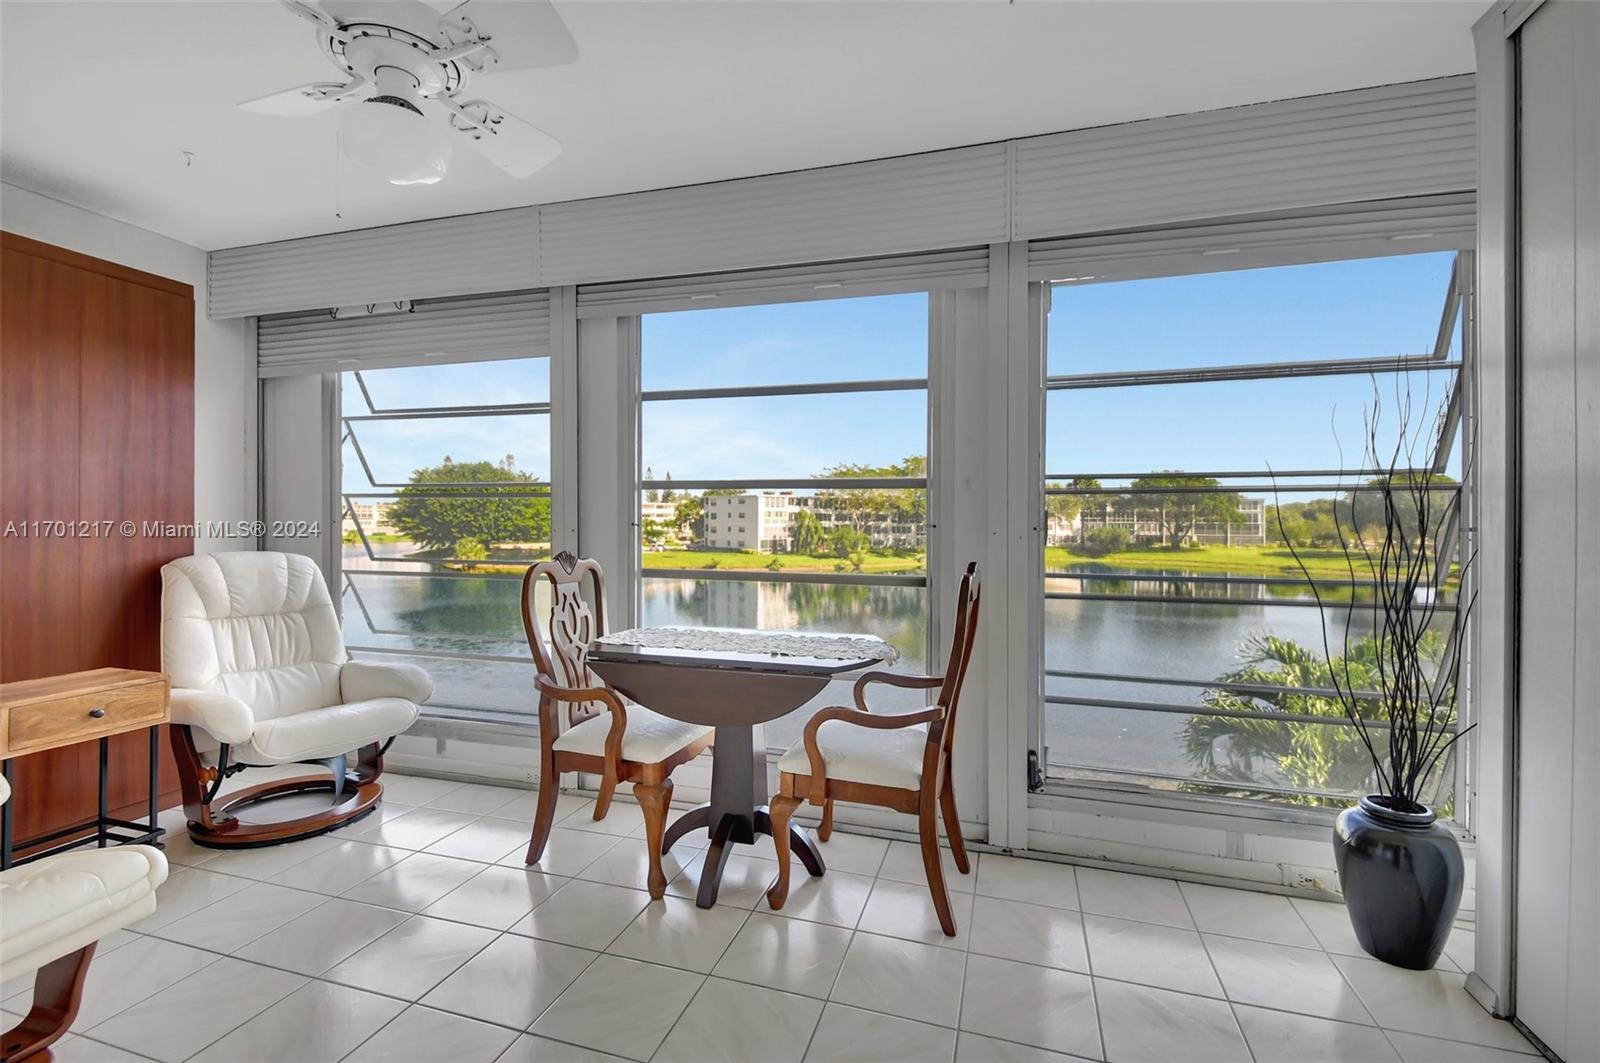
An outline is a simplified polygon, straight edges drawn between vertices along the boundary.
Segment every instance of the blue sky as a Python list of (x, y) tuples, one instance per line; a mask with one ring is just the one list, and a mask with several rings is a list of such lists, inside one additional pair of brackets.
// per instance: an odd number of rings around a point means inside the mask
[[(1423, 255), (1056, 288), (1049, 317), (1048, 371), (1065, 373), (1427, 353), (1432, 348), (1454, 255)], [(1364, 376), (1053, 392), (1047, 403), (1046, 466), (1052, 474), (1157, 469), (1216, 470), (1338, 466), (1335, 425), (1353, 465), (1372, 385)], [(642, 324), (645, 390), (926, 376), (928, 297), (914, 294), (649, 315)], [(642, 429), (645, 464), (680, 479), (806, 477), (839, 462), (886, 464), (926, 450), (925, 393), (915, 391), (814, 397), (707, 400), (646, 404)], [(357, 429), (379, 479), (403, 481), (412, 468), (443, 459), (500, 461), (509, 452), (519, 468), (548, 477), (548, 420), (542, 416), (362, 423)], [(547, 361), (531, 359), (363, 373), (379, 407), (542, 401), (548, 397)], [(1415, 374), (1417, 402), (1429, 376), (1435, 402), (1450, 374)], [(362, 473), (346, 450), (346, 488), (362, 490)], [(346, 413), (366, 412), (358, 391), (346, 387)]]

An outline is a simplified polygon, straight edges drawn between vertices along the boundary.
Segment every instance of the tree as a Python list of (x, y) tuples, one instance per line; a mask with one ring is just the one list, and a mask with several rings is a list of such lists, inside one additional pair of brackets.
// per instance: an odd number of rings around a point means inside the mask
[(507, 542), (548, 542), (551, 534), (550, 499), (544, 485), (530, 474), (486, 461), (456, 462), (447, 456), (440, 465), (413, 471), (408, 485), (399, 489), (389, 515), (391, 523), (406, 537), (430, 549), (454, 549), (462, 539), (472, 539), (486, 546)]
[[(1259, 634), (1240, 647), (1241, 667), (1218, 678), (1219, 683), (1250, 687), (1251, 694), (1221, 687), (1206, 689), (1201, 698), (1209, 707), (1229, 712), (1280, 713), (1290, 718), (1281, 720), (1231, 716), (1193, 716), (1183, 730), (1186, 753), (1207, 789), (1238, 789), (1249, 795), (1263, 781), (1280, 772), (1291, 790), (1310, 792), (1287, 797), (1300, 804), (1323, 804), (1316, 792), (1365, 793), (1374, 787), (1372, 760), (1356, 728), (1344, 725), (1347, 713), (1330, 689), (1335, 682), (1361, 696), (1352, 699), (1363, 718), (1383, 725), (1389, 718), (1379, 700), (1369, 695), (1380, 687), (1380, 640), (1371, 636), (1351, 640), (1348, 652), (1331, 660), (1295, 641)], [(1445, 639), (1437, 632), (1429, 632), (1417, 645), (1424, 659), (1437, 667), (1444, 655)], [(1440, 795), (1441, 812), (1450, 806), (1447, 786)], [(1451, 725), (1455, 716), (1453, 687), (1449, 693)], [(1329, 690), (1330, 694), (1296, 692), (1295, 688)], [(1449, 776), (1441, 771), (1432, 779), (1436, 786)], [(1327, 718), (1327, 723), (1308, 722), (1304, 717)]]
[(840, 525), (827, 532), (827, 548), (835, 557), (850, 560), (854, 554), (863, 553), (871, 543), (866, 534), (848, 526)]
[(1162, 543), (1176, 547), (1183, 544), (1199, 522), (1237, 523), (1242, 521), (1241, 497), (1236, 493), (1195, 490), (1220, 487), (1217, 478), (1187, 475), (1176, 471), (1166, 471), (1133, 480), (1131, 486), (1137, 490), (1124, 497), (1119, 504), (1140, 512), (1156, 511)]
[[(1068, 494), (1048, 494), (1045, 500), (1045, 508), (1048, 516), (1069, 522), (1091, 504), (1092, 496)], [(1065, 482), (1053, 481), (1046, 484), (1048, 490), (1061, 490), (1098, 491), (1102, 486), (1098, 479), (1087, 477), (1077, 477)]]
[(677, 501), (674, 513), (674, 520), (679, 528), (688, 528), (690, 540), (694, 542), (702, 542), (705, 537), (705, 526), (703, 504), (699, 497), (686, 495)]
[[(1348, 492), (1346, 498), (1348, 524), (1362, 530), (1375, 526), (1381, 529), (1385, 524), (1385, 496), (1394, 508), (1394, 515), (1406, 540), (1416, 542), (1419, 530), (1419, 494), (1440, 486), (1455, 486), (1457, 481), (1446, 474), (1425, 471), (1376, 477), (1367, 481), (1367, 487), (1379, 488), (1392, 484), (1396, 489), (1392, 492), (1365, 490)], [(1430, 506), (1430, 527), (1427, 532), (1428, 539), (1434, 541), (1445, 532), (1444, 523), (1449, 508), (1442, 501), (1450, 496), (1443, 492), (1436, 492), (1436, 502)]]
[(661, 521), (651, 518), (646, 518), (642, 521), (641, 530), (641, 539), (647, 545), (659, 545), (666, 539), (667, 527)]
[[(660, 489), (652, 488), (646, 491), (646, 500), (653, 502), (663, 501)], [(654, 480), (653, 467), (647, 466), (644, 477), (646, 481)]]
[(1318, 498), (1300, 502), (1282, 502), (1267, 507), (1264, 515), (1266, 535), (1270, 541), (1301, 547), (1336, 548), (1340, 546), (1338, 530), (1335, 523), (1335, 509), (1342, 505), (1348, 527), (1349, 502), (1328, 498)]
[(809, 509), (799, 509), (795, 516), (793, 538), (795, 553), (814, 556), (823, 550), (826, 533), (819, 518)]
[(664, 481), (668, 486), (663, 487), (660, 493), (659, 500), (665, 502), (672, 501), (675, 496), (670, 484), (672, 478), (669, 470), (664, 475)]
[(476, 538), (464, 537), (456, 542), (453, 551), (454, 558), (467, 563), (461, 567), (469, 571), (474, 570), (476, 566), (475, 562), (482, 561), (488, 558), (488, 550), (486, 544)]
[[(850, 488), (820, 491), (817, 495), (819, 505), (845, 514), (851, 526), (858, 531), (864, 531), (872, 521), (885, 520), (925, 527), (927, 518), (927, 493), (922, 488)], [(861, 464), (841, 464), (826, 469), (822, 476), (841, 479), (925, 478), (927, 474), (927, 458), (922, 455), (912, 455), (899, 462), (883, 466), (873, 466)]]
[(1131, 535), (1126, 529), (1116, 526), (1103, 526), (1093, 528), (1084, 534), (1081, 542), (1076, 548), (1076, 552), (1092, 557), (1101, 557), (1128, 549), (1131, 544)]

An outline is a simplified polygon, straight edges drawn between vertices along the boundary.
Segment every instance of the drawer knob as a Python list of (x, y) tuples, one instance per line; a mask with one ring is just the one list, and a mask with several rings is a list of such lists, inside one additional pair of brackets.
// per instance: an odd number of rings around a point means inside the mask
[(103, 718), (106, 714), (105, 708), (101, 707), (97, 707), (90, 710), (89, 716), (96, 719)]

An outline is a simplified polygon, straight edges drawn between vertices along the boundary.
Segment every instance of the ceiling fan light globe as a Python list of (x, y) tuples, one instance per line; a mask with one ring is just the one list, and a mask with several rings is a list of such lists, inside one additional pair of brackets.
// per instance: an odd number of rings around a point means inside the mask
[(447, 123), (431, 119), (403, 101), (386, 102), (382, 97), (346, 105), (339, 113), (339, 137), (341, 153), (349, 162), (395, 185), (403, 186), (436, 184), (446, 176), (451, 158), (454, 136)]

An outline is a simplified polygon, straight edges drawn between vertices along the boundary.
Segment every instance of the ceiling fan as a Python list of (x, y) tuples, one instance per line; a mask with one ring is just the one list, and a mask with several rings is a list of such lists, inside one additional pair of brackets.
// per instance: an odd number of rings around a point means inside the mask
[(344, 81), (310, 83), (239, 104), (246, 111), (285, 117), (305, 117), (339, 109), (341, 150), (354, 161), (378, 172), (393, 184), (432, 184), (443, 178), (454, 143), (465, 141), (512, 177), (525, 178), (557, 157), (562, 147), (554, 138), (486, 99), (465, 97), (472, 76), (562, 65), (577, 59), (577, 44), (548, 0), (449, 0), (439, 5), (410, 0), (280, 0), (293, 13), (314, 26), (318, 47), (343, 74)]

